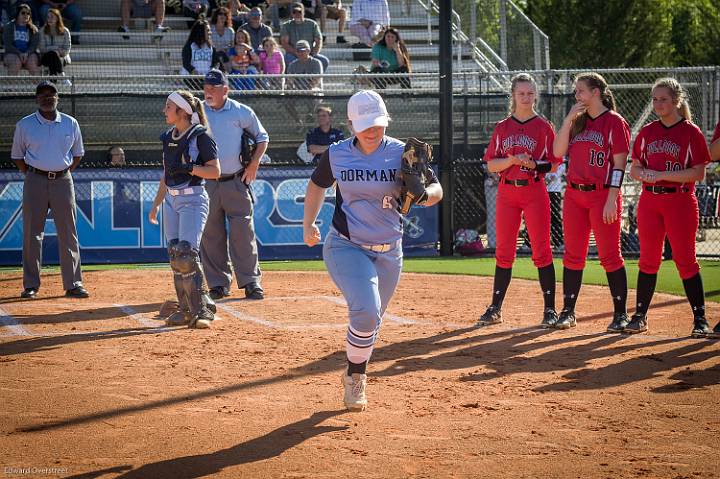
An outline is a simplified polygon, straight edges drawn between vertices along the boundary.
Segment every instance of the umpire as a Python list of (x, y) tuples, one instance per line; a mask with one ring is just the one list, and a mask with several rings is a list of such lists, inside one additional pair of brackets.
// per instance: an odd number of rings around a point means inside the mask
[[(204, 82), (205, 109), (210, 128), (217, 144), (221, 170), (221, 176), (216, 180), (208, 180), (205, 185), (210, 199), (209, 213), (203, 234), (200, 250), (202, 262), (212, 298), (219, 299), (230, 295), (229, 289), (232, 281), (231, 261), (239, 286), (245, 290), (245, 297), (252, 299), (264, 299), (264, 292), (260, 283), (261, 276), (253, 220), (253, 202), (249, 186), (256, 178), (260, 160), (267, 148), (269, 139), (268, 134), (252, 109), (228, 97), (228, 80), (221, 71), (214, 69), (206, 74)], [(243, 146), (245, 134), (256, 145), (253, 153)], [(226, 219), (229, 226), (229, 236), (226, 227)]]
[(79, 124), (73, 117), (57, 111), (59, 96), (54, 83), (43, 81), (36, 87), (36, 100), (38, 111), (23, 118), (16, 125), (11, 153), (11, 157), (21, 172), (25, 174), (23, 193), (23, 287), (22, 298), (36, 298), (40, 285), (40, 272), (44, 231), (48, 209), (52, 210), (57, 233), (63, 285), (67, 297), (82, 298), (90, 297), (87, 290), (83, 287), (78, 239), (76, 227), (76, 207), (73, 180), (70, 172), (78, 165), (84, 153), (83, 143)]

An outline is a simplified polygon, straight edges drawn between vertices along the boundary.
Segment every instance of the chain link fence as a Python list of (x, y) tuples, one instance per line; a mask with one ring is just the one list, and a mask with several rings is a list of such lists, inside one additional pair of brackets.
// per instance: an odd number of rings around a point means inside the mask
[[(384, 87), (382, 91), (392, 118), (387, 134), (398, 138), (419, 137), (436, 146), (439, 142), (439, 84), (437, 74), (388, 75), (360, 73), (351, 75), (295, 76), (232, 76), (231, 96), (253, 108), (258, 114), (271, 136), (269, 156), (272, 165), (304, 165), (297, 152), (308, 131), (316, 126), (315, 111), (320, 104), (333, 108), (333, 126), (342, 129), (349, 136), (346, 109), (347, 99), (358, 89)], [(59, 85), (61, 110), (76, 117), (82, 127), (87, 153), (82, 167), (118, 167), (159, 166), (161, 157), (158, 136), (166, 127), (162, 111), (167, 94), (177, 88), (188, 88), (201, 96), (201, 77), (156, 75), (127, 77), (122, 79), (93, 76), (73, 76), (71, 86)], [(488, 181), (481, 159), (496, 122), (507, 116), (509, 82), (515, 72), (461, 72), (454, 75), (454, 173), (455, 195), (445, 206), (452, 208), (452, 227), (457, 234), (458, 246), (471, 243), (480, 236), (484, 245), (488, 245), (488, 204), (492, 204), (492, 183)], [(628, 120), (634, 136), (644, 124), (654, 119), (650, 103), (650, 88), (657, 78), (673, 75), (688, 89), (694, 120), (709, 138), (718, 119), (720, 104), (720, 67), (699, 68), (599, 70), (615, 93), (619, 112)], [(15, 122), (35, 110), (34, 87), (39, 78), (0, 76), (0, 168), (13, 168), (9, 154)], [(533, 72), (540, 92), (539, 111), (556, 125), (560, 124), (574, 100), (573, 78), (581, 70), (546, 70)], [(718, 222), (718, 195), (720, 173), (713, 164), (708, 169), (707, 180), (696, 189), (700, 205), (701, 226), (698, 236), (698, 252), (701, 256), (720, 257), (720, 226)], [(641, 186), (627, 178), (624, 188), (623, 250), (629, 257), (637, 253), (635, 207)], [(553, 235), (556, 252), (563, 251), (557, 204)], [(316, 89), (291, 89), (290, 84), (299, 81), (321, 81)], [(255, 89), (238, 89), (237, 84), (244, 81), (254, 81)], [(529, 242), (521, 235), (518, 239), (522, 254)], [(564, 185), (561, 178), (558, 194), (562, 195)], [(116, 153), (118, 147), (124, 151), (124, 157)]]

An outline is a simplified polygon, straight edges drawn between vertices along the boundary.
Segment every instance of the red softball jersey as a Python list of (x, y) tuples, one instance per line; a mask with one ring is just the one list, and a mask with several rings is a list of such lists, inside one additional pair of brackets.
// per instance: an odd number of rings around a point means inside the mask
[(711, 144), (715, 142), (716, 140), (720, 138), (720, 122), (718, 122), (715, 128), (712, 138), (710, 142)]
[(584, 130), (570, 140), (568, 151), (569, 160), (567, 174), (568, 181), (579, 184), (588, 184), (605, 185), (609, 184), (610, 175), (613, 168), (613, 154), (629, 154), (630, 132), (628, 124), (621, 115), (611, 110), (607, 110), (595, 118), (587, 118)]
[[(555, 134), (551, 124), (543, 117), (537, 115), (523, 122), (511, 116), (497, 123), (490, 142), (484, 156), (484, 161), (525, 153), (535, 160), (542, 160), (557, 164), (561, 160), (553, 156), (552, 151)], [(533, 169), (527, 169), (514, 165), (499, 173), (501, 177), (508, 180), (533, 179), (537, 176), (544, 177)]]
[[(704, 136), (698, 126), (683, 119), (668, 127), (659, 120), (653, 121), (641, 129), (634, 143), (632, 157), (638, 160), (646, 168), (657, 171), (676, 171), (706, 164), (710, 162), (710, 153)], [(661, 181), (654, 184), (661, 186), (679, 186), (677, 182)], [(694, 183), (684, 185), (694, 187)]]

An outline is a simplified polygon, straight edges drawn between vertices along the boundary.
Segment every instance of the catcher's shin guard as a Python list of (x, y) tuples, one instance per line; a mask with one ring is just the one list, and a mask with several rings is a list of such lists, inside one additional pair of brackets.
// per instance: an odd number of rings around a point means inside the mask
[(206, 318), (215, 306), (213, 302), (211, 307), (206, 300), (207, 296), (203, 273), (200, 264), (199, 255), (197, 250), (193, 249), (189, 242), (185, 241), (180, 241), (176, 248), (175, 264), (178, 270), (181, 274), (182, 289), (187, 300), (190, 314), (193, 319), (190, 326), (197, 319), (199, 315)]
[(176, 259), (178, 255), (177, 247), (179, 242), (178, 238), (169, 241), (168, 246), (168, 252), (171, 268), (173, 272), (173, 281), (178, 300), (178, 310), (185, 312), (189, 311), (189, 307), (183, 287), (182, 274), (178, 268)]

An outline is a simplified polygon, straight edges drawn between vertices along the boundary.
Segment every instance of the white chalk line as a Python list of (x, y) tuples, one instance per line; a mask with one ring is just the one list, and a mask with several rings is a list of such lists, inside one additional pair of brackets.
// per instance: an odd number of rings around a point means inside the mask
[(17, 322), (8, 312), (1, 308), (0, 309), (0, 326), (7, 328), (11, 333), (5, 336), (33, 336), (33, 334), (23, 327), (23, 325)]
[(163, 323), (156, 320), (151, 320), (146, 318), (135, 310), (130, 306), (121, 304), (114, 304), (112, 305), (119, 309), (128, 316), (138, 322), (142, 325), (147, 327), (154, 328), (162, 329), (161, 325), (163, 325)]

